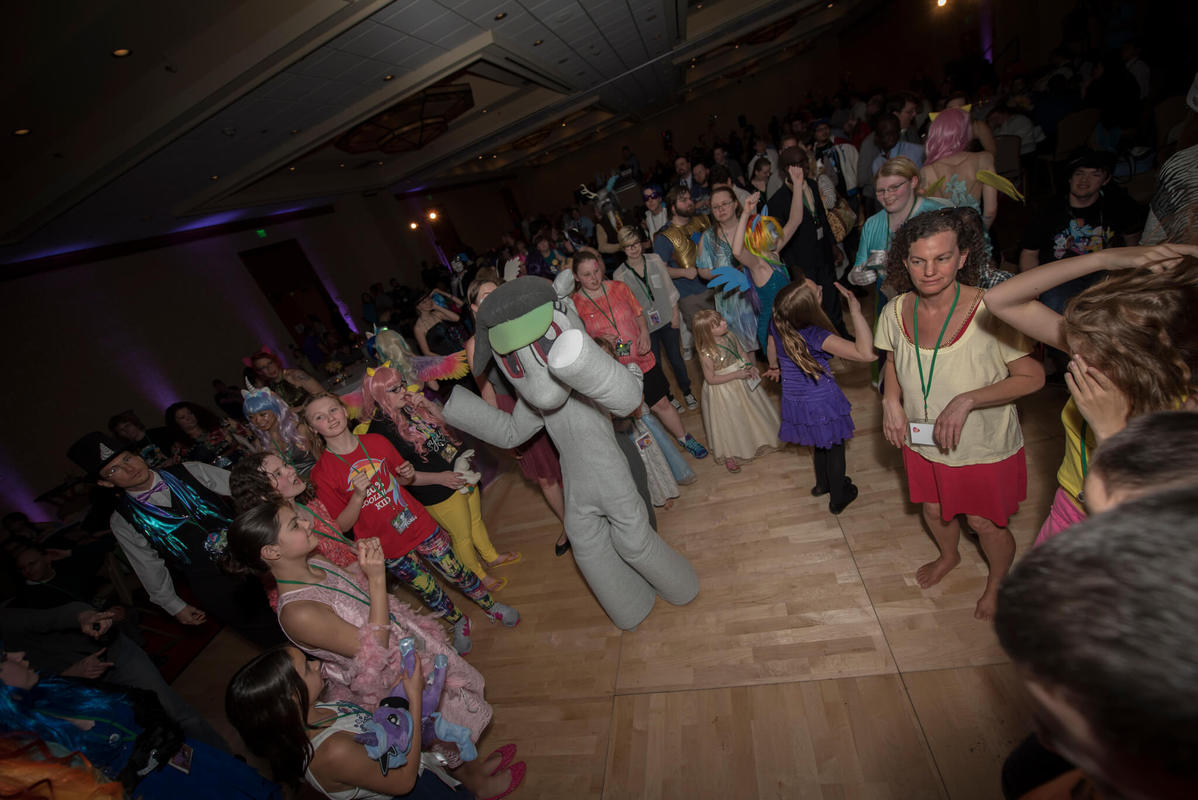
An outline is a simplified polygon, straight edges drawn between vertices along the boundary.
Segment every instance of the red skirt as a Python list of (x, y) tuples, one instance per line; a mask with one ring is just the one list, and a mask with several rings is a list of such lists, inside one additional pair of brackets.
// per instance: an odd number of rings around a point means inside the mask
[[(515, 451), (519, 457), (518, 462), (523, 475), (530, 480), (546, 479), (562, 484), (562, 478), (558, 453), (555, 446), (545, 431), (541, 430), (527, 442), (517, 447)], [(501, 410), (511, 413), (516, 405), (516, 399), (510, 395), (496, 393), (496, 400)]]
[(1025, 453), (1022, 447), (1015, 454), (998, 462), (954, 467), (930, 461), (904, 445), (902, 452), (909, 485), (910, 500), (914, 503), (938, 503), (941, 507), (941, 517), (946, 522), (961, 514), (969, 514), (985, 518), (999, 527), (1007, 527), (1010, 516), (1018, 510), (1019, 503), (1026, 499), (1027, 477)]

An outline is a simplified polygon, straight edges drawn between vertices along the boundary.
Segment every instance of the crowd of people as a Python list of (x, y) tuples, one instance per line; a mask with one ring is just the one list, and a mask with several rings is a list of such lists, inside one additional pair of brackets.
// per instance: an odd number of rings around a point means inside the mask
[[(522, 554), (497, 548), (481, 514), (488, 445), (448, 422), (444, 401), (464, 391), (509, 416), (525, 406), (519, 361), (497, 345), (500, 326), (479, 324), (501, 286), (549, 281), (566, 302), (544, 317), (519, 308), (541, 360), (550, 359), (559, 311), (637, 379), (642, 402), (611, 422), (653, 527), (696, 475), (689, 461), (711, 456), (731, 473), (790, 442), (811, 452), (814, 495), (836, 516), (861, 497), (845, 463), (855, 426), (850, 402), (837, 383), (835, 359), (873, 364), (884, 439), (900, 451), (909, 494), (940, 553), (913, 576), (926, 589), (955, 569), (962, 530), (976, 534), (990, 571), (974, 616), (993, 625), (1027, 685), (1041, 730), (1010, 755), (1002, 779), (1008, 797), (1065, 797), (1094, 785), (1110, 797), (1185, 797), (1196, 790), (1198, 547), (1184, 535), (1198, 509), (1198, 316), (1198, 231), (1177, 232), (1175, 192), (1151, 208), (1166, 242), (1136, 247), (1149, 219), (1114, 181), (1127, 154), (1155, 133), (1144, 128), (1154, 80), (1132, 39), (1104, 58), (1060, 49), (1043, 72), (999, 80), (980, 65), (958, 64), (954, 85), (886, 95), (840, 93), (755, 129), (743, 116), (730, 134), (677, 151), (667, 130), (661, 159), (647, 169), (628, 147), (617, 170), (556, 218), (532, 215), (488, 253), (467, 252), (422, 273), (424, 287), (375, 284), (361, 298), (370, 336), (355, 340), (312, 319), (298, 331), (290, 362), (263, 346), (243, 359), (242, 391), (214, 381), (216, 411), (190, 400), (171, 404), (157, 428), (126, 410), (73, 444), (68, 455), (94, 485), (92, 510), (81, 529), (64, 536), (15, 513), (4, 518), (1, 545), (19, 578), (14, 600), (0, 612), (0, 725), (21, 735), (3, 742), (3, 755), (78, 771), (79, 761), (45, 752), (43, 741), (88, 758), (93, 783), (144, 796), (207, 796), (213, 788), (276, 798), (281, 789), (230, 754), (228, 744), (168, 686), (141, 646), (134, 610), (114, 603), (95, 568), (118, 550), (153, 605), (185, 626), (219, 621), (262, 649), (229, 683), (225, 709), (242, 738), (282, 785), (305, 781), (328, 797), (507, 797), (527, 772), (510, 743), (483, 757), (474, 747), (492, 718), (483, 675), (462, 657), (472, 651), (471, 618), (514, 628), (521, 612), (498, 599)], [(1070, 391), (1061, 414), (1065, 446), (1054, 499), (1031, 552), (1018, 563), (1009, 521), (1027, 497), (1028, 475), (1018, 400), (1041, 390), (1048, 373)], [(1102, 111), (1090, 146), (1072, 155), (1016, 245), (997, 241), (995, 220), (1023, 194), (994, 171), (995, 136), (1018, 135), (1023, 156), (1052, 151), (1060, 119), (1086, 105)], [(572, 548), (561, 452), (539, 426), (513, 453), (563, 527), (553, 549), (562, 557)], [(1198, 81), (1175, 157), (1193, 158)], [(358, 359), (370, 364), (353, 392), (340, 391), (335, 375)], [(452, 585), (471, 603), (461, 609), (442, 587)], [(620, 203), (630, 186), (643, 204)]]

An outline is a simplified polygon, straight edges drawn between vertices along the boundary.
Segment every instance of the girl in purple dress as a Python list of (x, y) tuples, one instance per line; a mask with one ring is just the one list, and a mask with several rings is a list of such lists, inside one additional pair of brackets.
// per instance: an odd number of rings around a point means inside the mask
[(814, 496), (830, 495), (829, 510), (837, 515), (858, 497), (858, 489), (846, 475), (844, 442), (851, 438), (854, 429), (850, 404), (838, 385), (828, 363), (833, 355), (852, 361), (873, 362), (876, 358), (872, 345), (872, 333), (855, 295), (838, 284), (833, 284), (848, 304), (855, 341), (850, 341), (835, 334), (831, 323), (821, 307), (822, 288), (809, 279), (789, 284), (779, 292), (774, 304), (767, 345), (768, 370), (764, 376), (782, 383), (780, 439), (813, 448), (816, 482), (810, 493)]

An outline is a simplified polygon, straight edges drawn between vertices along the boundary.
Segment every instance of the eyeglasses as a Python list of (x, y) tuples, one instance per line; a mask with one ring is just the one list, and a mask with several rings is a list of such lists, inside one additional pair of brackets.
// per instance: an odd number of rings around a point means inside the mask
[(876, 187), (876, 193), (878, 196), (882, 196), (896, 193), (905, 187), (909, 185), (909, 181), (902, 181), (904, 182), (888, 187)]
[(644, 194), (643, 197), (644, 200), (657, 199), (661, 199), (661, 194), (656, 192), (651, 192), (653, 193)]
[(711, 205), (713, 210), (720, 210), (731, 207), (733, 207), (737, 204), (733, 201), (727, 201), (725, 202)]
[(112, 477), (119, 471), (132, 471), (132, 465), (133, 457), (128, 453), (124, 453), (118, 460), (100, 472), (100, 476), (107, 479)]

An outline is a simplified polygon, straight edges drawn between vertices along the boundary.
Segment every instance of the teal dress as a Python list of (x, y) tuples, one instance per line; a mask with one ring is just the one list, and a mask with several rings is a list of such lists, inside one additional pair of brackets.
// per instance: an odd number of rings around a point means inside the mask
[(756, 288), (757, 294), (760, 301), (760, 310), (757, 321), (757, 339), (764, 354), (766, 350), (772, 316), (773, 305), (777, 295), (789, 282), (788, 277), (779, 270), (775, 269), (765, 285)]

